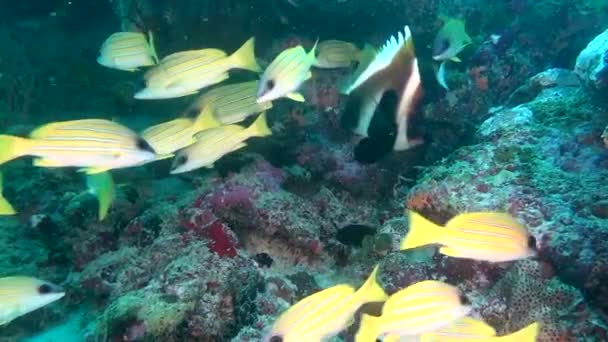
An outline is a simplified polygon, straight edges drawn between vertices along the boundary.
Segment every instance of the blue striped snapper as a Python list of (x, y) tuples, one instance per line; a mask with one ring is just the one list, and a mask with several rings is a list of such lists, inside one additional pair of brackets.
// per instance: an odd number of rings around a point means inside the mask
[(158, 65), (147, 72), (144, 76), (146, 87), (135, 94), (135, 99), (163, 99), (179, 97), (195, 94), (201, 89), (228, 79), (228, 71), (232, 69), (242, 69), (257, 72), (262, 71), (255, 59), (254, 48), (254, 38), (251, 38), (229, 57), (224, 51), (217, 49), (210, 49), (192, 50), (174, 53), (162, 59)]
[(105, 40), (100, 49), (100, 53), (96, 61), (101, 65), (110, 68), (128, 71), (136, 71), (141, 67), (150, 66), (158, 64), (158, 58), (154, 46), (154, 40), (152, 32), (148, 32), (148, 41), (145, 34), (138, 32), (118, 32), (111, 35)]
[(512, 261), (536, 255), (536, 241), (534, 236), (530, 235), (525, 227), (509, 214), (489, 212), (476, 212), (460, 214), (448, 221), (444, 228), (430, 221), (413, 211), (409, 211), (410, 230), (401, 244), (401, 249), (407, 249), (432, 244), (437, 244), (441, 246), (439, 252), (447, 256), (493, 262)]
[(157, 160), (173, 157), (174, 152), (184, 148), (194, 143), (195, 142), (194, 135), (201, 130), (196, 129), (193, 119), (185, 118), (179, 118), (150, 127), (141, 132), (141, 137), (147, 141), (157, 153)]
[(177, 152), (172, 165), (171, 174), (176, 174), (191, 171), (202, 167), (211, 168), (215, 162), (227, 154), (242, 148), (246, 146), (245, 140), (254, 137), (262, 137), (270, 135), (271, 131), (267, 125), (265, 112), (263, 113), (247, 128), (237, 125), (228, 125), (207, 129), (198, 133), (194, 137), (197, 142)]
[(63, 289), (51, 283), (30, 277), (19, 276), (0, 278), (0, 326), (7, 324), (17, 318), (53, 302), (61, 298), (65, 295)]
[(103, 119), (86, 119), (78, 120), (57, 122), (44, 125), (31, 132), (29, 138), (24, 138), (7, 135), (0, 135), (0, 164), (27, 155), (36, 157), (34, 161), (34, 166), (51, 168), (60, 167), (82, 167), (89, 174), (101, 172), (112, 169), (138, 166), (156, 158), (155, 152), (147, 142), (129, 129), (117, 123)]
[(263, 341), (268, 342), (280, 341), (285, 342), (298, 342), (302, 341), (313, 342), (325, 341), (336, 335), (348, 326), (357, 310), (363, 305), (370, 302), (381, 302), (387, 299), (387, 295), (378, 283), (376, 278), (378, 270), (377, 265), (364, 284), (358, 289), (346, 284), (337, 285), (317, 292), (301, 300), (292, 306), (278, 318)]
[(220, 86), (209, 91), (200, 96), (185, 112), (184, 116), (192, 118), (196, 118), (195, 123), (198, 129), (202, 130), (222, 125), (239, 123), (251, 116), (269, 109), (273, 106), (272, 102), (264, 102), (258, 103), (256, 100), (257, 81), (250, 81), (239, 83)]
[(466, 316), (471, 310), (465, 297), (461, 295), (457, 287), (434, 280), (428, 280), (417, 283), (399, 291), (389, 297), (383, 306), (382, 313), (379, 317), (363, 314), (361, 320), (360, 328), (355, 338), (355, 342), (375, 342), (378, 337), (387, 335), (414, 336), (432, 332), (450, 325)]
[(14, 215), (16, 212), (12, 205), (6, 199), (2, 193), (3, 189), (3, 178), (4, 178), (2, 173), (0, 173), (0, 216)]
[(358, 61), (361, 51), (355, 44), (349, 42), (337, 40), (326, 40), (319, 43), (317, 48), (318, 52), (315, 60), (312, 66), (319, 68), (346, 68), (351, 67), (354, 63)]
[(278, 55), (265, 70), (261, 78), (257, 91), (257, 102), (263, 102), (272, 101), (282, 97), (286, 97), (301, 102), (305, 101), (304, 97), (297, 91), (304, 82), (312, 77), (310, 69), (314, 62), (317, 44), (316, 42), (312, 49), (307, 53), (301, 45), (291, 48), (285, 50)]

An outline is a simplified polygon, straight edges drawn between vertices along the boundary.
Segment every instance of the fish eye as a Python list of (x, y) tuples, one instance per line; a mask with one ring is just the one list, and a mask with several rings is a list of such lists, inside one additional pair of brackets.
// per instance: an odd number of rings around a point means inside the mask
[(471, 303), (467, 296), (463, 295), (465, 294), (460, 294), (459, 297), (461, 305), (470, 305)]
[(40, 285), (37, 290), (39, 294), (44, 295), (44, 294), (48, 294), (53, 292), (53, 287), (49, 284), (45, 284), (47, 283)]
[(144, 151), (155, 153), (155, 151), (154, 150), (146, 140), (140, 137), (140, 138), (137, 139), (136, 144), (137, 149)]
[(537, 247), (536, 242), (536, 238), (532, 235), (531, 234), (528, 238), (528, 242), (527, 243), (528, 247), (534, 250), (536, 250)]
[(278, 336), (274, 336), (270, 338), (269, 342), (281, 342), (283, 341), (282, 337)]
[(266, 86), (268, 90), (272, 90), (275, 86), (275, 84), (274, 80), (269, 80), (266, 82)]
[(185, 155), (180, 155), (175, 159), (174, 164), (174, 168), (178, 167), (185, 164), (188, 160), (187, 156)]

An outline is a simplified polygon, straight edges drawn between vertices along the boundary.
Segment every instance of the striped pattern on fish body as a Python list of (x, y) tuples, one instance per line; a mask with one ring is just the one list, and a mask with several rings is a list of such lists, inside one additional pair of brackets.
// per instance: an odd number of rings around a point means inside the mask
[(186, 118), (179, 118), (150, 127), (141, 132), (141, 136), (151, 145), (158, 155), (157, 159), (163, 159), (173, 156), (174, 152), (190, 145), (195, 142), (194, 136), (197, 132), (194, 126), (194, 122), (190, 119)]
[(336, 335), (348, 326), (357, 310), (365, 303), (386, 300), (387, 296), (383, 289), (378, 284), (376, 278), (378, 270), (377, 265), (364, 283), (357, 291), (349, 285), (344, 284), (338, 285), (322, 290), (303, 299), (284, 312), (274, 324), (269, 334), (264, 338), (265, 342), (273, 341), (273, 337), (281, 337), (282, 342), (317, 341), (323, 341)]
[(153, 44), (153, 37), (151, 31), (149, 34), (149, 42), (143, 33), (135, 32), (117, 32), (108, 37), (101, 47), (97, 62), (102, 65), (111, 68), (129, 71), (136, 71), (140, 67), (156, 65), (158, 60)]
[(313, 66), (320, 68), (347, 68), (352, 66), (354, 62), (356, 62), (360, 53), (360, 49), (355, 45), (349, 42), (334, 40), (321, 41), (317, 47), (318, 53)]
[(62, 298), (65, 294), (61, 288), (48, 282), (29, 277), (19, 276), (0, 278), (0, 326), (7, 324), (17, 318)]
[(418, 335), (435, 331), (451, 324), (457, 320), (462, 318), (470, 311), (470, 307), (464, 304), (458, 288), (438, 281), (429, 280), (420, 282), (406, 288), (390, 296), (383, 307), (382, 315), (378, 317), (363, 315), (359, 332), (357, 333), (356, 342), (374, 342), (378, 336), (393, 334), (401, 336), (407, 336)]
[(264, 72), (259, 83), (257, 93), (257, 101), (260, 102), (272, 101), (282, 97), (287, 97), (299, 101), (304, 101), (303, 97), (296, 92), (305, 81), (311, 78), (311, 74), (310, 69), (315, 60), (316, 42), (315, 45), (308, 54), (306, 52), (302, 46), (297, 46), (286, 50), (279, 54), (267, 68)]
[(87, 172), (99, 172), (106, 170), (140, 165), (155, 158), (155, 153), (148, 143), (128, 128), (111, 121), (100, 119), (86, 119), (53, 123), (42, 126), (31, 132), (30, 139), (4, 135), (0, 136), (0, 163), (27, 155), (35, 156), (34, 165), (42, 167), (83, 167), (92, 168)]
[(180, 82), (189, 83), (204, 84), (206, 79), (213, 79), (226, 72), (228, 62), (226, 53), (218, 49), (204, 49), (202, 50), (196, 50), (180, 52), (165, 57), (158, 66), (148, 71), (145, 76), (146, 86), (150, 88), (165, 88)]
[(238, 125), (229, 125), (212, 128), (197, 133), (194, 137), (197, 142), (181, 150), (177, 153), (173, 162), (171, 173), (174, 174), (186, 172), (202, 167), (212, 167), (214, 162), (229, 153), (237, 150), (246, 146), (244, 141), (252, 137), (262, 137), (272, 134), (267, 125), (265, 113), (262, 113), (249, 127), (245, 128)]
[(204, 115), (212, 115), (214, 120), (221, 124), (232, 124), (241, 122), (250, 116), (267, 110), (272, 108), (272, 102), (266, 102), (258, 103), (256, 100), (257, 81), (246, 82), (217, 87), (202, 95), (187, 111), (189, 117), (197, 115), (197, 122), (201, 128), (211, 128), (201, 123), (208, 120)]
[(440, 253), (448, 256), (496, 262), (510, 261), (530, 257), (536, 255), (536, 242), (533, 236), (528, 233), (525, 227), (509, 214), (488, 212), (480, 212), (460, 214), (453, 218), (443, 227), (437, 225), (414, 212), (410, 212), (410, 231), (402, 243), (402, 250), (428, 244), (441, 244)]
[(246, 42), (235, 52), (228, 57), (223, 50), (213, 49), (192, 50), (173, 54), (164, 58), (158, 66), (150, 71), (145, 75), (146, 87), (135, 94), (135, 99), (159, 99), (179, 97), (196, 93), (201, 89), (223, 81), (229, 77), (228, 71), (232, 69), (242, 69), (257, 72), (261, 70), (254, 56), (254, 39), (252, 38)]

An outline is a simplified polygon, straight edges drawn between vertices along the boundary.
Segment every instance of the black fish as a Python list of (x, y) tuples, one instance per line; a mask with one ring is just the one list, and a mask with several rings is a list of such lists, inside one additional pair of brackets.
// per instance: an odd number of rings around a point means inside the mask
[(364, 225), (352, 224), (339, 229), (336, 234), (336, 239), (340, 242), (346, 245), (358, 247), (361, 247), (364, 239), (367, 236), (372, 236), (376, 234), (377, 230), (376, 228)]

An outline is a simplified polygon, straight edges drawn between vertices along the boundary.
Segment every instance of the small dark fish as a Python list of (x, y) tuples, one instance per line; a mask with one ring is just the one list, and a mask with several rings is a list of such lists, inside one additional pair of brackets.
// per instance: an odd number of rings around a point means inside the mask
[(254, 256), (254, 260), (262, 267), (266, 267), (268, 268), (272, 266), (273, 262), (273, 261), (272, 257), (268, 254), (264, 252), (260, 253), (259, 253)]
[(377, 230), (376, 228), (364, 225), (352, 224), (339, 229), (336, 234), (336, 239), (340, 242), (346, 245), (358, 247), (361, 247), (364, 239), (366, 236), (375, 235)]

